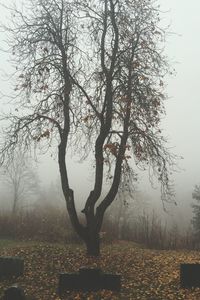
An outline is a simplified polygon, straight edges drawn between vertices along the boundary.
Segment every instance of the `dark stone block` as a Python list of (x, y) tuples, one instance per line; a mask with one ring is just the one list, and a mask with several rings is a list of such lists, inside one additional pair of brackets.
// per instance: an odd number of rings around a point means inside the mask
[(59, 294), (61, 294), (65, 291), (67, 290), (70, 291), (82, 289), (81, 288), (79, 280), (79, 274), (73, 273), (72, 274), (68, 273), (61, 273), (59, 276), (59, 286), (58, 290)]
[(13, 276), (18, 277), (22, 275), (23, 275), (24, 269), (24, 261), (22, 258), (16, 257), (0, 257), (0, 277), (7, 278), (9, 278)]
[(104, 289), (115, 291), (119, 292), (121, 289), (121, 275), (105, 274), (102, 277), (102, 285)]
[(96, 277), (95, 278), (100, 276), (101, 274), (101, 270), (97, 268), (91, 268), (81, 267), (79, 271), (80, 276), (84, 277), (86, 276), (90, 278)]
[(106, 289), (119, 292), (121, 288), (121, 275), (103, 274), (100, 269), (88, 268), (83, 267), (79, 270), (79, 274), (77, 273), (70, 274), (68, 273), (63, 273), (59, 275), (59, 285), (58, 289), (59, 295), (60, 295), (66, 291), (74, 291), (79, 290), (87, 292), (88, 291), (97, 291), (102, 289)]
[(180, 267), (180, 283), (182, 288), (200, 287), (200, 264), (181, 264)]
[(82, 291), (96, 291), (100, 289), (101, 289), (102, 284), (101, 279), (101, 270), (96, 268), (89, 268), (82, 267), (79, 271), (79, 286), (80, 286)]
[(26, 299), (23, 289), (21, 288), (16, 284), (8, 288), (5, 292), (3, 300), (26, 300)]

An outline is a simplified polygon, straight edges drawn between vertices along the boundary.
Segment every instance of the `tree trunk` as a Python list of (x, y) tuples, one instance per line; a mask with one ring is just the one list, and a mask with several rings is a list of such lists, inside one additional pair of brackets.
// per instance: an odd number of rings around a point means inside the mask
[(15, 216), (17, 211), (17, 197), (15, 194), (12, 208), (12, 215)]
[(87, 250), (87, 255), (90, 256), (94, 256), (96, 257), (100, 255), (100, 239), (99, 234), (90, 234), (85, 241)]

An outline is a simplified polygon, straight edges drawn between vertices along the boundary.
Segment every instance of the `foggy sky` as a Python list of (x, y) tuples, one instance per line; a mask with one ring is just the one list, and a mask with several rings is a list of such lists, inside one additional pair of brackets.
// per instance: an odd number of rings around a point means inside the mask
[[(200, 48), (200, 20), (199, 16), (200, 8), (200, 0), (159, 0), (161, 6), (161, 10), (166, 12), (163, 16), (163, 24), (171, 24), (170, 31), (176, 33), (168, 36), (166, 44), (166, 54), (168, 55), (171, 66), (176, 69), (176, 74), (167, 80), (166, 92), (170, 98), (166, 102), (166, 116), (163, 122), (164, 135), (168, 137), (169, 145), (173, 152), (180, 156), (185, 158), (177, 163), (182, 170), (174, 175), (174, 180), (176, 188), (176, 199), (178, 203), (184, 202), (191, 201), (194, 185), (200, 183), (200, 160), (199, 156), (200, 150), (200, 137), (199, 133), (200, 129), (200, 96), (199, 92), (200, 82), (200, 64), (199, 60)], [(76, 167), (70, 163), (70, 176), (73, 188), (78, 185), (79, 188), (77, 192), (78, 196), (84, 195), (84, 191), (88, 190), (88, 186), (91, 175), (85, 175), (86, 164), (76, 165)], [(40, 171), (40, 175), (43, 181), (52, 181), (58, 174), (57, 162), (47, 157), (40, 157), (41, 164)], [(152, 191), (150, 186), (144, 185), (142, 179), (139, 189), (145, 193), (151, 194), (151, 198), (159, 204), (159, 192)], [(6, 62), (7, 56), (4, 54), (0, 54), (0, 69), (10, 68), (8, 62)], [(5, 90), (6, 84), (0, 70), (0, 90)], [(5, 19), (5, 14), (1, 8), (1, 17), (2, 23)], [(0, 34), (1, 44), (2, 45), (3, 34)], [(4, 107), (0, 101), (0, 111)], [(1, 1), (0, 2), (8, 3), (12, 1)], [(144, 181), (146, 180), (143, 174)]]

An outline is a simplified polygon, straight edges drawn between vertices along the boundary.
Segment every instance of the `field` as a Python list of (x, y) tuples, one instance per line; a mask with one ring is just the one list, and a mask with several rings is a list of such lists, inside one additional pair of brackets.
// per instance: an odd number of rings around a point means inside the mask
[(200, 299), (200, 289), (198, 288), (189, 290), (180, 288), (179, 281), (179, 269), (180, 263), (195, 262), (199, 262), (199, 252), (191, 251), (162, 251), (145, 249), (134, 243), (122, 241), (102, 246), (102, 253), (100, 258), (95, 260), (85, 256), (84, 248), (77, 244), (71, 245), (54, 244), (34, 242), (15, 242), (2, 240), (0, 243), (0, 251), (1, 255), (12, 256), (19, 256), (25, 258), (25, 269), (24, 276), (16, 279), (0, 281), (0, 297), (2, 297), (4, 289), (12, 284), (17, 282), (25, 290), (26, 294), (33, 297), (38, 300), (48, 300), (52, 299), (56, 300), (60, 299), (56, 293), (59, 272), (73, 272), (78, 270), (82, 266), (98, 266), (104, 271), (121, 274), (122, 276), (122, 289), (121, 293), (116, 293), (104, 290), (93, 293), (69, 293), (61, 299), (117, 299), (162, 300), (176, 300), (180, 299), (189, 300), (196, 300)]

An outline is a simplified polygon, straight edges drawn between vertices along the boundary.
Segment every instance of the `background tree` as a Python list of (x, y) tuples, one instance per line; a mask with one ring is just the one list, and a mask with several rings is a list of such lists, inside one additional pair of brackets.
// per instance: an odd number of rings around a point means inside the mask
[(44, 210), (45, 206), (49, 206), (51, 206), (50, 207), (63, 210), (64, 204), (65, 206), (65, 201), (62, 190), (61, 186), (60, 177), (58, 177), (52, 181), (45, 186), (43, 185), (40, 190), (39, 193), (39, 198), (36, 204), (39, 208), (40, 204), (43, 208)]
[(199, 240), (200, 228), (200, 185), (196, 185), (194, 189), (194, 191), (192, 195), (193, 199), (194, 199), (196, 200), (196, 204), (192, 204), (193, 212), (194, 215), (192, 220), (192, 224), (196, 234)]
[[(160, 119), (164, 112), (163, 76), (170, 71), (163, 53), (164, 30), (159, 29), (159, 12), (154, 1), (144, 0), (88, 0), (84, 1), (70, 0), (28, 0), (21, 12), (18, 8), (11, 9), (12, 23), (6, 29), (10, 34), (9, 45), (13, 55), (13, 62), (16, 66), (16, 95), (14, 99), (18, 111), (3, 118), (10, 120), (11, 126), (4, 130), (5, 142), (2, 151), (2, 161), (11, 155), (17, 144), (23, 145), (25, 151), (33, 144), (38, 147), (51, 146), (53, 141), (58, 142), (58, 158), (62, 187), (68, 211), (73, 227), (86, 244), (88, 255), (99, 255), (99, 235), (105, 211), (115, 199), (121, 182), (128, 189), (131, 178), (136, 175), (132, 167), (136, 165), (142, 169), (151, 168), (153, 174), (157, 176), (161, 184), (162, 200), (167, 202), (172, 195), (171, 187), (168, 176), (169, 167), (173, 165), (173, 159), (165, 146), (165, 141), (160, 132)], [(75, 206), (74, 193), (69, 183), (66, 155), (67, 147), (72, 147), (85, 159), (90, 152), (94, 157), (94, 186), (87, 198), (82, 212), (85, 216), (85, 224), (80, 223)], [(107, 178), (110, 186), (105, 197), (101, 198), (102, 188)]]
[(6, 184), (8, 191), (12, 193), (12, 215), (16, 215), (20, 207), (24, 207), (30, 205), (30, 202), (28, 205), (28, 201), (31, 196), (37, 195), (38, 191), (38, 180), (34, 169), (31, 165), (31, 160), (21, 153), (17, 151), (14, 156), (8, 165), (3, 168), (2, 173), (2, 181)]

